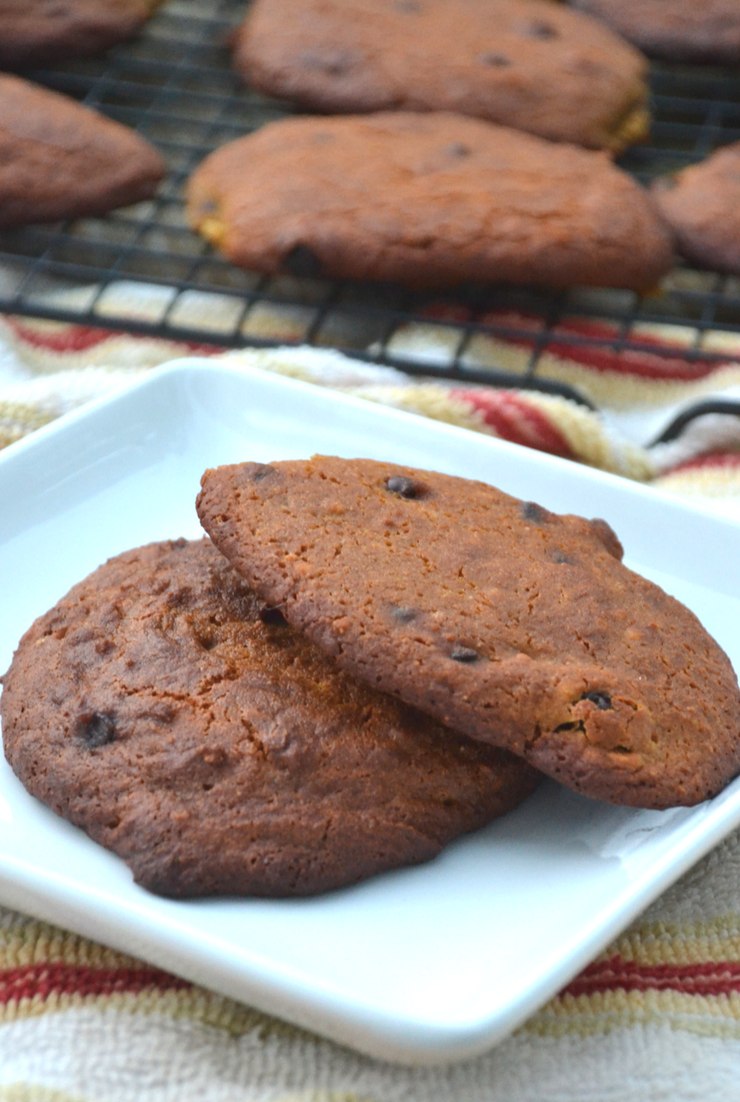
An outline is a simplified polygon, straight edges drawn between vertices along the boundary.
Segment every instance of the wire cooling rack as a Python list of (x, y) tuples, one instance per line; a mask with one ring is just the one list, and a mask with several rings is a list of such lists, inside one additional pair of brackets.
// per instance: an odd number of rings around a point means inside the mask
[[(168, 162), (168, 177), (154, 200), (98, 218), (0, 233), (0, 312), (124, 329), (180, 341), (230, 347), (292, 342), (337, 348), (363, 358), (418, 373), (535, 387), (587, 399), (557, 377), (558, 355), (593, 364), (613, 357), (648, 356), (655, 375), (678, 356), (689, 374), (740, 353), (740, 279), (682, 266), (675, 269), (652, 296), (593, 288), (551, 293), (531, 288), (462, 288), (449, 295), (423, 295), (394, 287), (286, 277), (270, 278), (235, 269), (186, 227), (183, 184), (201, 159), (217, 146), (290, 112), (289, 106), (254, 93), (239, 82), (230, 66), (229, 37), (247, 10), (244, 0), (212, 0), (208, 5), (186, 0), (168, 0), (139, 37), (110, 51), (104, 58), (64, 64), (27, 75), (138, 130), (159, 148)], [(724, 69), (655, 66), (651, 76), (654, 122), (650, 143), (628, 152), (621, 164), (643, 181), (705, 157), (721, 144), (740, 139), (740, 75)]]

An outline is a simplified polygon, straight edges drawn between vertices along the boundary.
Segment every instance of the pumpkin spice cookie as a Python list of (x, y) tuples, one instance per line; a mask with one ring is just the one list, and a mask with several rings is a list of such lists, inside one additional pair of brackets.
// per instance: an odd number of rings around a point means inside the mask
[(254, 0), (235, 42), (235, 66), (249, 84), (262, 92), (328, 113), (369, 112), (392, 109), (452, 111), (479, 117), (556, 140), (617, 151), (646, 137), (649, 126), (645, 57), (598, 21), (543, 0), (393, 0)]
[(537, 773), (514, 757), (445, 729), (420, 713), (354, 681), (292, 630), (276, 610), (265, 608), (208, 540), (151, 544), (113, 558), (76, 587), (24, 635), (7, 674), (0, 703), (6, 757), (30, 792), (126, 861), (143, 887), (174, 897), (226, 894), (289, 896), (324, 891), (390, 869), (431, 859), (450, 840), (513, 808), (536, 786)]
[(649, 55), (670, 61), (735, 64), (740, 60), (740, 6), (736, 0), (705, 0), (701, 3), (688, 3), (683, 0), (618, 0), (572, 0), (573, 6), (588, 14), (602, 19), (609, 27)]
[(740, 273), (740, 141), (719, 149), (706, 159), (675, 174), (657, 179), (653, 185), (653, 194), (663, 216), (675, 234), (678, 251), (687, 259), (705, 267), (725, 272)]
[(740, 771), (740, 690), (728, 659), (688, 609), (621, 563), (620, 542), (605, 522), (553, 514), (535, 503), (519, 501), (483, 483), (377, 461), (315, 457), (311, 460), (231, 465), (205, 472), (197, 510), (210, 537), (260, 595), (352, 674), (472, 737), (510, 749), (550, 776), (581, 793), (616, 803), (655, 808), (697, 803), (715, 794)]
[(113, 209), (151, 197), (165, 172), (165, 163), (155, 148), (132, 130), (81, 105), (69, 98), (10, 75), (0, 74), (0, 230), (29, 223), (104, 214)]
[(0, 68), (17, 69), (80, 57), (93, 56), (132, 36), (142, 28), (162, 0), (0, 0)]
[(445, 287), (467, 282), (503, 282), (565, 287), (581, 284), (649, 289), (672, 267), (672, 240), (648, 194), (604, 154), (548, 141), (521, 132), (448, 113), (387, 112), (371, 116), (302, 117), (279, 120), (216, 150), (197, 168), (188, 185), (188, 216), (192, 225), (237, 265), (269, 274), (287, 271), (295, 275), (393, 281), (416, 287)]

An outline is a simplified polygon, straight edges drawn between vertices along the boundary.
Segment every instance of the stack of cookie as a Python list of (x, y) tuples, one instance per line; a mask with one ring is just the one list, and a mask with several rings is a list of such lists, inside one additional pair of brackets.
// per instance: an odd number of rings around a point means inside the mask
[[(0, 229), (41, 222), (103, 214), (150, 197), (165, 174), (165, 164), (159, 153), (136, 132), (61, 94), (49, 90), (17, 76), (0, 74)], [(160, 0), (72, 0), (57, 4), (41, 0), (0, 0), (0, 70), (20, 70), (61, 59), (92, 56), (139, 32)]]
[(621, 563), (622, 546), (606, 523), (555, 514), (478, 482), (371, 460), (316, 457), (312, 460), (226, 466), (205, 472), (196, 507), (210, 539), (159, 543), (125, 553), (103, 565), (28, 629), (14, 657), (0, 700), (6, 757), (28, 791), (127, 861), (140, 885), (176, 897), (213, 894), (298, 895), (329, 890), (392, 868), (428, 860), (457, 835), (481, 827), (526, 799), (543, 773), (587, 796), (629, 805), (658, 808), (704, 801), (740, 771), (740, 693), (730, 662), (691, 612)]

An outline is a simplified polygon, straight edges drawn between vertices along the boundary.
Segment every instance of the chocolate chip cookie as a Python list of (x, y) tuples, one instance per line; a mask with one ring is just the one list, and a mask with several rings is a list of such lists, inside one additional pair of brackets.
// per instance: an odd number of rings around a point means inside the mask
[(448, 731), (419, 712), (354, 681), (289, 627), (275, 607), (265, 607), (209, 542), (180, 540), (149, 545), (114, 558), (78, 585), (25, 633), (5, 678), (1, 703), (5, 756), (31, 793), (127, 861), (142, 886), (173, 897), (221, 894), (301, 895), (334, 888), (388, 869), (429, 860), (452, 838), (485, 824), (521, 801), (536, 784), (536, 772), (510, 755)]
[(622, 564), (620, 542), (605, 522), (556, 515), (537, 504), (515, 500), (486, 484), (379, 461), (316, 457), (310, 460), (232, 465), (205, 472), (197, 508), (203, 524), (215, 542), (266, 601), (279, 606), (287, 619), (354, 675), (475, 738), (510, 749), (546, 773), (581, 793), (616, 803), (657, 808), (702, 801), (719, 791), (740, 769), (740, 691), (729, 660), (686, 607)]
[(740, 141), (721, 148), (705, 160), (673, 175), (660, 178), (653, 183), (653, 194), (663, 216), (674, 232), (679, 252), (689, 260), (702, 266), (725, 272), (740, 273)]
[(448, 113), (386, 112), (371, 116), (299, 117), (272, 123), (215, 151), (197, 168), (188, 185), (188, 213), (191, 224), (235, 264), (269, 274), (286, 271), (296, 275), (392, 281), (416, 287), (449, 287), (465, 282), (503, 282), (561, 287), (583, 284), (650, 289), (672, 265), (672, 240), (649, 195), (604, 154), (552, 142), (478, 120)]
[(17, 69), (101, 53), (113, 45), (134, 35), (147, 21), (161, 0), (0, 0), (0, 68)]
[(649, 126), (645, 58), (597, 20), (542, 0), (361, 0), (257, 0), (250, 7), (235, 44), (235, 65), (252, 87), (312, 109), (334, 113), (390, 110), (445, 110), (478, 117), (550, 138), (592, 147), (619, 150), (645, 137)]
[(103, 214), (115, 208), (134, 203), (152, 196), (165, 171), (164, 160), (152, 146), (132, 130), (66, 97), (14, 76), (0, 74), (0, 229), (31, 223)]
[(702, 3), (688, 3), (683, 0), (621, 0), (617, 4), (611, 0), (572, 0), (574, 6), (586, 13), (600, 18), (615, 31), (649, 55), (670, 61), (703, 62), (734, 64), (740, 60), (740, 6), (736, 0), (708, 0)]

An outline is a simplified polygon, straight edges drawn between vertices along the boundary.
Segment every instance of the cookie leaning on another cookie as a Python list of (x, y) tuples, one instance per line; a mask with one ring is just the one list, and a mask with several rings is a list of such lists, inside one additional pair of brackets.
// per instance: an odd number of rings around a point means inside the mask
[(520, 760), (442, 728), (427, 717), (352, 680), (261, 603), (208, 541), (151, 544), (112, 559), (75, 588), (27, 631), (15, 655), (0, 700), (6, 758), (29, 791), (129, 863), (139, 884), (175, 897), (216, 894), (303, 895), (348, 884), (381, 871), (430, 859), (449, 841), (513, 808), (534, 788), (538, 775)]
[(652, 193), (664, 218), (675, 234), (678, 251), (689, 260), (718, 271), (740, 273), (740, 141), (719, 149), (702, 162), (692, 165), (673, 175), (656, 179), (653, 184)]
[(113, 45), (129, 38), (141, 29), (162, 0), (44, 0), (0, 0), (0, 68), (17, 69), (101, 53)]
[(235, 66), (252, 87), (316, 110), (332, 113), (381, 111), (391, 109), (453, 111), (528, 131), (550, 139), (617, 151), (645, 138), (649, 127), (645, 57), (598, 21), (542, 0), (323, 0), (253, 0), (235, 43)]
[(318, 457), (311, 460), (232, 465), (205, 472), (197, 508), (206, 531), (263, 599), (280, 607), (287, 619), (356, 676), (472, 736), (510, 749), (544, 772), (581, 793), (617, 803), (656, 808), (699, 802), (715, 794), (740, 771), (740, 691), (729, 660), (688, 609), (622, 564), (620, 543), (605, 522), (552, 514), (538, 505), (516, 500), (483, 483), (376, 461)]
[(101, 214), (151, 197), (165, 172), (165, 164), (159, 153), (134, 131), (89, 109), (66, 97), (14, 76), (0, 74), (0, 229), (31, 223)]
[(582, 284), (650, 289), (672, 266), (672, 240), (649, 195), (604, 154), (551, 142), (524, 133), (455, 114), (391, 112), (369, 116), (299, 117), (272, 123), (215, 151), (195, 170), (187, 189), (189, 222), (236, 264), (270, 274), (287, 271), (297, 275), (393, 281), (417, 287), (444, 287), (466, 282), (508, 282), (563, 287)]

